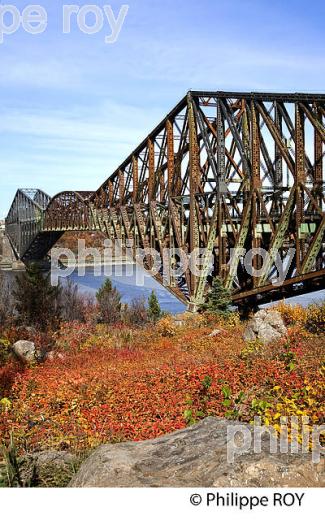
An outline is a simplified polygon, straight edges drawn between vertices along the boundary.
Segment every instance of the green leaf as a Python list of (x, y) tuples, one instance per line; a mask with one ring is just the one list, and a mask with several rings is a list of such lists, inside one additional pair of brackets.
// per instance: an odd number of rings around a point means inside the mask
[(209, 389), (212, 383), (212, 379), (211, 376), (205, 376), (202, 382), (203, 387), (207, 390)]
[(229, 387), (227, 386), (223, 386), (222, 388), (222, 392), (225, 398), (229, 398), (231, 394), (231, 391)]

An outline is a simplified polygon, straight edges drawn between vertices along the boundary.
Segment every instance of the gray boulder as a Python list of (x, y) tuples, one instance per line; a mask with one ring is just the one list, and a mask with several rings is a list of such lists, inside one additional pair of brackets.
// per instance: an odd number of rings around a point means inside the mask
[(78, 460), (76, 456), (67, 452), (61, 451), (46, 451), (27, 455), (19, 461), (19, 470), (21, 479), (24, 486), (43, 487), (66, 487), (74, 474), (79, 464)]
[[(277, 487), (290, 486), (301, 487), (312, 486), (320, 487), (325, 484), (323, 462), (314, 465), (309, 455), (301, 455), (270, 454), (269, 437), (268, 432), (262, 439), (261, 453), (254, 453), (252, 445), (246, 452), (235, 457), (233, 463), (229, 455), (229, 442), (232, 447), (231, 439), (227, 440), (227, 430), (229, 426), (243, 427), (243, 423), (210, 417), (191, 427), (161, 437), (153, 440), (103, 445), (96, 449), (82, 465), (70, 483), (71, 487), (221, 487)], [(245, 425), (251, 433), (253, 426)]]
[(36, 350), (35, 345), (32, 341), (21, 340), (14, 343), (12, 349), (14, 353), (21, 362), (28, 363), (28, 364), (34, 362), (36, 359)]
[(259, 310), (248, 323), (243, 336), (246, 341), (252, 341), (257, 339), (266, 344), (276, 341), (287, 334), (287, 329), (281, 315), (278, 311), (268, 310)]
[[(17, 459), (17, 464), (10, 469), (11, 477), (15, 479), (10, 486), (27, 487), (66, 487), (75, 473), (80, 464), (78, 457), (65, 451), (57, 451), (52, 450), (48, 451), (31, 453), (23, 456)], [(0, 463), (0, 482), (3, 487), (8, 487), (10, 483), (8, 479), (8, 468), (5, 463)]]

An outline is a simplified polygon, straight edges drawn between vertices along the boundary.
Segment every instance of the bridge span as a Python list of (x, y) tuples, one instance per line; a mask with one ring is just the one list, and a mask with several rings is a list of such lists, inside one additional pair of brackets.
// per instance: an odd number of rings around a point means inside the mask
[[(170, 268), (174, 269), (179, 260), (179, 252), (189, 255), (198, 248), (204, 248), (201, 273), (193, 273), (189, 268), (183, 273), (171, 277), (168, 289), (193, 310), (202, 303), (213, 277), (219, 276), (226, 287), (232, 290), (234, 302), (244, 305), (258, 301), (263, 302), (325, 288), (325, 207), (324, 188), (325, 94), (251, 93), (190, 91), (95, 192), (65, 191), (51, 198), (40, 190), (18, 190), (6, 219), (6, 232), (17, 257), (25, 263), (42, 260), (65, 231), (100, 231), (123, 244), (132, 239), (142, 249), (153, 248), (162, 258), (165, 247), (169, 250)], [(282, 285), (273, 284), (279, 259), (288, 268)], [(268, 253), (264, 258), (258, 254), (251, 256), (253, 271), (247, 272), (243, 250)], [(162, 272), (157, 272), (155, 278), (163, 284)], [(211, 253), (214, 259), (212, 273), (210, 267)]]

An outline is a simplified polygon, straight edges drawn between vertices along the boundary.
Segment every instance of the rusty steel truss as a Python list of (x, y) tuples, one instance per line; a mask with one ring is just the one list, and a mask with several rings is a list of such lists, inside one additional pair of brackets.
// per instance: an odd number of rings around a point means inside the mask
[[(6, 220), (6, 229), (17, 254), (24, 262), (44, 256), (63, 232), (69, 230), (99, 230), (125, 245), (128, 240), (135, 244), (134, 248), (153, 249), (162, 257), (167, 249), (170, 272), (174, 273), (181, 253), (189, 255), (198, 248), (203, 248), (201, 273), (193, 273), (189, 268), (182, 274), (169, 277), (168, 289), (192, 309), (196, 309), (203, 301), (213, 278), (218, 275), (232, 292), (234, 302), (269, 301), (287, 295), (324, 288), (325, 262), (324, 256), (325, 216), (324, 182), (325, 94), (287, 94), (190, 91), (165, 118), (102, 185), (96, 192), (62, 192), (45, 205), (19, 190)], [(256, 254), (251, 257), (254, 274), (247, 273), (243, 251), (262, 250), (268, 252), (266, 257)], [(284, 282), (281, 286), (274, 283), (279, 259), (288, 267)], [(163, 272), (156, 272), (154, 277), (163, 284)], [(32, 208), (31, 215), (24, 219), (26, 208)], [(213, 256), (213, 270), (210, 264), (211, 252)]]

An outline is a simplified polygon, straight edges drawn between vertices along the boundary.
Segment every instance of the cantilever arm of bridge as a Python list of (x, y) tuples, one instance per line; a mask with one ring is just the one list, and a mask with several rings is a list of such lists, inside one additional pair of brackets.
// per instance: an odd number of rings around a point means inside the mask
[[(133, 240), (138, 248), (155, 250), (164, 262), (165, 273), (161, 270), (154, 276), (180, 299), (195, 308), (202, 302), (213, 277), (218, 275), (233, 292), (234, 303), (253, 300), (268, 301), (290, 294), (324, 288), (325, 263), (324, 258), (325, 214), (324, 186), (325, 94), (205, 92), (189, 92), (95, 192), (66, 191), (51, 198), (40, 190), (18, 190), (6, 219), (6, 231), (17, 257), (26, 262), (42, 259), (65, 231), (102, 231), (110, 238), (121, 241)], [(187, 268), (183, 273), (175, 269), (184, 255), (193, 255), (198, 248), (204, 249), (200, 272)], [(240, 256), (243, 250), (266, 251), (266, 256), (252, 255), (250, 270)], [(274, 285), (280, 258), (286, 274), (281, 285)]]

